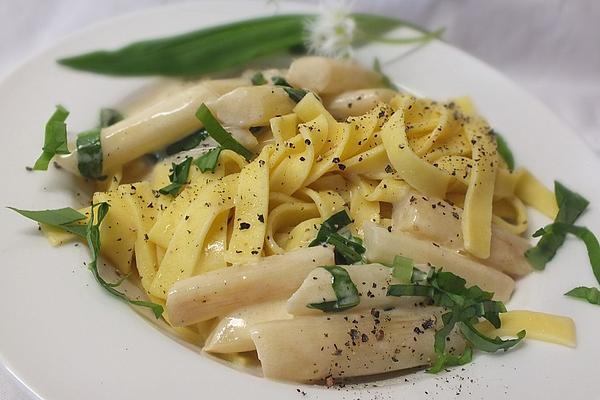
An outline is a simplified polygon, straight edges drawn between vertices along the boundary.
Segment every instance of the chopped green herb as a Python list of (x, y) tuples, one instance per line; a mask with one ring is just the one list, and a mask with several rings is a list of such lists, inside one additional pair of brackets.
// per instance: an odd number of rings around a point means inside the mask
[(171, 173), (169, 174), (170, 184), (160, 189), (159, 192), (166, 195), (169, 194), (175, 197), (178, 195), (184, 185), (185, 186), (188, 182), (189, 172), (193, 159), (190, 157), (186, 157), (186, 159), (180, 163), (172, 163)]
[(260, 72), (256, 72), (251, 78), (251, 81), (253, 85), (258, 86), (263, 85), (268, 83), (264, 76), (262, 72), (258, 71)]
[(80, 133), (77, 137), (76, 143), (77, 147), (78, 167), (79, 171), (83, 177), (93, 179), (105, 179), (102, 174), (103, 164), (103, 157), (100, 133), (100, 129), (99, 128)]
[[(555, 182), (555, 195), (559, 210), (554, 222), (569, 224), (574, 224), (577, 219), (587, 207), (589, 202), (579, 194), (571, 191), (558, 182)], [(525, 256), (529, 263), (536, 269), (543, 270), (548, 262), (554, 257), (557, 251), (563, 244), (566, 236), (566, 232), (556, 231), (552, 231), (542, 236), (536, 246), (526, 251)]]
[(117, 110), (110, 108), (102, 108), (100, 111), (100, 128), (103, 128), (111, 126), (124, 119), (123, 115)]
[(40, 223), (62, 229), (84, 238), (86, 234), (87, 229), (86, 225), (76, 224), (87, 217), (76, 210), (68, 207), (59, 209), (32, 211), (34, 210), (22, 210), (11, 207), (7, 207), (25, 217)]
[(347, 270), (339, 266), (323, 266), (332, 276), (332, 287), (336, 296), (336, 301), (328, 301), (320, 303), (311, 303), (307, 307), (321, 310), (325, 312), (340, 312), (354, 307), (359, 304), (360, 300), (358, 290), (348, 274)]
[(438, 354), (435, 361), (432, 366), (428, 368), (427, 372), (434, 374), (441, 372), (444, 368), (455, 366), (461, 366), (470, 363), (472, 360), (473, 352), (471, 347), (467, 346), (464, 351), (460, 356), (457, 356), (446, 353)]
[(279, 76), (275, 76), (271, 78), (273, 84), (277, 86), (281, 86), (283, 89), (293, 101), (297, 103), (301, 101), (302, 99), (308, 92), (305, 90), (297, 88), (293, 88), (283, 77)]
[(273, 85), (280, 86), (292, 87), (287, 81), (286, 79), (280, 76), (275, 76), (271, 78)]
[(67, 129), (65, 121), (70, 113), (63, 106), (57, 105), (55, 111), (47, 122), (45, 128), (45, 133), (44, 144), (42, 149), (43, 151), (35, 163), (33, 167), (34, 170), (47, 170), (50, 160), (57, 154), (70, 154), (67, 145)]
[(195, 160), (194, 159), (194, 164), (199, 168), (201, 172), (208, 172), (206, 171), (214, 172), (218, 164), (219, 156), (222, 150), (221, 146), (210, 150)]
[(195, 148), (209, 136), (205, 129), (201, 129), (183, 138), (178, 141), (173, 143), (166, 147), (166, 154), (170, 156), (178, 153), (184, 151), (190, 150)]
[[(388, 287), (387, 296), (423, 296), (429, 298), (434, 305), (443, 307), (449, 311), (441, 316), (443, 327), (435, 332), (434, 347), (437, 358), (435, 363), (427, 371), (431, 373), (437, 373), (447, 366), (462, 365), (471, 360), (470, 348), (460, 356), (451, 355), (445, 351), (447, 338), (454, 329), (458, 328), (463, 335), (471, 344), (474, 348), (488, 351), (505, 350), (515, 345), (525, 336), (525, 332), (519, 332), (516, 339), (503, 340), (499, 338), (490, 338), (477, 331), (473, 324), (482, 316), (498, 329), (501, 325), (499, 314), (507, 311), (502, 302), (492, 300), (493, 294), (482, 290), (478, 286), (467, 287), (464, 279), (451, 273), (433, 268), (426, 274), (413, 266), (413, 270), (410, 274), (404, 271), (402, 273), (403, 277), (410, 277), (411, 284), (395, 284)], [(409, 261), (403, 260), (401, 269), (408, 269)]]
[(231, 136), (231, 134), (225, 130), (213, 115), (208, 107), (203, 102), (200, 106), (196, 113), (196, 117), (203, 123), (207, 132), (215, 141), (221, 145), (223, 149), (229, 149), (243, 156), (246, 160), (250, 160), (252, 156), (252, 153)]
[[(148, 308), (152, 311), (156, 318), (159, 319), (164, 311), (161, 305), (147, 301), (134, 300), (129, 298), (125, 293), (119, 291), (115, 288), (121, 284), (126, 277), (115, 283), (107, 282), (100, 274), (97, 266), (97, 262), (100, 252), (101, 243), (100, 240), (100, 226), (109, 210), (109, 203), (99, 203), (90, 207), (90, 218), (87, 227), (86, 239), (92, 255), (92, 260), (87, 264), (97, 281), (106, 291), (120, 299), (131, 304)], [(97, 207), (97, 215), (95, 218), (94, 211)]]
[(507, 143), (503, 137), (498, 133), (494, 131), (494, 135), (496, 139), (497, 149), (498, 153), (505, 162), (508, 168), (512, 172), (514, 169), (515, 163), (513, 155)]
[(324, 244), (332, 244), (335, 248), (335, 252), (336, 262), (343, 264), (352, 264), (364, 261), (363, 255), (365, 250), (360, 239), (353, 237), (348, 234), (344, 235), (338, 232), (351, 223), (353, 223), (346, 211), (343, 210), (334, 214), (323, 222), (314, 240), (308, 246), (312, 247)]
[(380, 62), (378, 58), (375, 58), (373, 65), (373, 70), (381, 75), (381, 81), (385, 87), (389, 88), (396, 91), (399, 91), (399, 89), (387, 75), (383, 73)]
[(394, 257), (392, 265), (393, 270), (391, 275), (398, 279), (402, 282), (411, 282), (413, 274), (414, 269), (414, 264), (412, 260), (408, 258), (398, 255)]
[(584, 242), (588, 253), (588, 257), (594, 274), (599, 284), (600, 282), (600, 244), (594, 234), (587, 228), (559, 222), (554, 223), (549, 225), (536, 231), (533, 235), (535, 237), (557, 234), (557, 233), (563, 236), (568, 233), (572, 234), (580, 239)]
[(297, 103), (301, 101), (308, 92), (306, 90), (289, 87), (283, 87), (283, 88), (288, 95), (293, 101)]
[(600, 305), (600, 292), (597, 288), (593, 287), (585, 287), (581, 286), (583, 287), (578, 287), (570, 290), (564, 295), (585, 300), (592, 304), (596, 305)]
[(501, 339), (500, 337), (492, 338), (486, 336), (477, 330), (470, 322), (463, 321), (458, 324), (459, 328), (464, 337), (477, 349), (487, 352), (495, 352), (501, 350), (505, 351), (516, 345), (526, 336), (526, 331), (522, 330), (518, 332), (515, 339)]

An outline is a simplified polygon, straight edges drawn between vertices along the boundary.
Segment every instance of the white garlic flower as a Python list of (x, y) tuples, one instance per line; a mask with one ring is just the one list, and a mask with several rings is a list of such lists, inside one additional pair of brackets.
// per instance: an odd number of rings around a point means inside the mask
[(322, 3), (320, 13), (314, 18), (307, 21), (305, 28), (305, 45), (310, 53), (322, 56), (337, 58), (343, 58), (352, 56), (352, 44), (356, 27), (356, 23), (351, 14), (352, 2), (345, 0), (339, 0)]

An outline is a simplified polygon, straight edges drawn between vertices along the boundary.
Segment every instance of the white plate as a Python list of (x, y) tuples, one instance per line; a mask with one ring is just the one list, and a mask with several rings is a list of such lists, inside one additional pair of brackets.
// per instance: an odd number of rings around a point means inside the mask
[[(128, 307), (105, 294), (82, 264), (89, 256), (83, 246), (52, 249), (30, 222), (3, 208), (0, 238), (1, 273), (0, 282), (0, 360), (31, 390), (47, 400), (140, 398), (145, 400), (203, 398), (295, 398), (299, 387), (311, 398), (436, 398), (481, 398), (492, 399), (537, 397), (549, 399), (581, 398), (600, 389), (596, 374), (600, 325), (597, 307), (563, 297), (562, 293), (577, 285), (595, 285), (582, 244), (570, 240), (544, 273), (534, 273), (520, 283), (510, 306), (570, 315), (577, 324), (579, 344), (577, 350), (531, 341), (504, 355), (477, 354), (474, 363), (436, 376), (418, 373), (382, 382), (380, 387), (361, 385), (337, 390), (267, 381), (235, 370), (190, 350), (152, 327)], [(53, 62), (56, 58), (92, 49), (113, 47), (139, 39), (164, 35), (268, 12), (263, 2), (226, 3), (216, 1), (162, 8), (122, 17), (95, 26), (68, 39), (24, 65), (0, 84), (2, 204), (28, 209), (55, 208), (74, 203), (69, 193), (69, 180), (57, 172), (31, 173), (24, 170), (38, 156), (44, 123), (59, 101), (72, 111), (68, 124), (74, 132), (93, 126), (99, 106), (113, 105), (150, 80), (109, 78), (62, 69)], [(506, 136), (520, 165), (528, 166), (549, 186), (555, 178), (588, 197), (593, 206), (580, 222), (600, 232), (600, 187), (594, 184), (594, 174), (600, 170), (600, 163), (579, 138), (541, 104), (490, 67), (443, 43), (436, 41), (385, 66), (390, 75), (403, 86), (421, 94), (441, 99), (469, 94), (494, 127)], [(387, 46), (367, 49), (387, 61), (404, 51), (400, 48)], [(311, 11), (312, 7), (283, 3), (284, 11)], [(532, 225), (547, 223), (539, 215)]]

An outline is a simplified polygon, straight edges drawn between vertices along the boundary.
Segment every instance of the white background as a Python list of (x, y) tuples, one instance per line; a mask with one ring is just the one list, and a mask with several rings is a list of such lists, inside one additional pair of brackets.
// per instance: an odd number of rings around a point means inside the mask
[[(485, 61), (503, 72), (535, 95), (574, 128), (600, 156), (600, 22), (600, 1), (592, 0), (360, 0), (353, 2), (356, 10), (392, 15), (411, 21), (430, 29), (445, 27), (444, 39)], [(54, 44), (63, 37), (100, 20), (150, 7), (179, 2), (174, 0), (0, 0), (0, 76), (4, 76), (25, 60)], [(30, 400), (34, 398), (6, 370), (0, 367), (0, 400)], [(269, 9), (275, 10), (275, 5), (269, 5)]]

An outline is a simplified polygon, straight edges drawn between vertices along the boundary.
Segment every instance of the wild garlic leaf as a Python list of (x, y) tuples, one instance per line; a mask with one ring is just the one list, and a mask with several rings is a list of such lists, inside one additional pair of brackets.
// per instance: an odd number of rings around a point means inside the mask
[(325, 312), (339, 312), (347, 310), (354, 307), (360, 303), (360, 299), (358, 291), (354, 283), (345, 268), (336, 265), (332, 266), (326, 266), (320, 267), (327, 270), (332, 276), (332, 287), (336, 296), (336, 301), (328, 301), (320, 303), (311, 303), (307, 307), (321, 310)]
[(47, 122), (45, 128), (45, 134), (42, 154), (38, 158), (33, 167), (34, 170), (47, 170), (49, 163), (56, 154), (70, 154), (67, 145), (67, 131), (66, 120), (70, 112), (60, 105), (57, 105), (55, 111)]
[(226, 131), (216, 118), (213, 115), (209, 108), (203, 103), (200, 106), (196, 113), (196, 117), (202, 122), (207, 132), (216, 142), (220, 144), (222, 148), (231, 150), (243, 156), (246, 160), (250, 160), (252, 157), (252, 153), (237, 141), (230, 133)]

